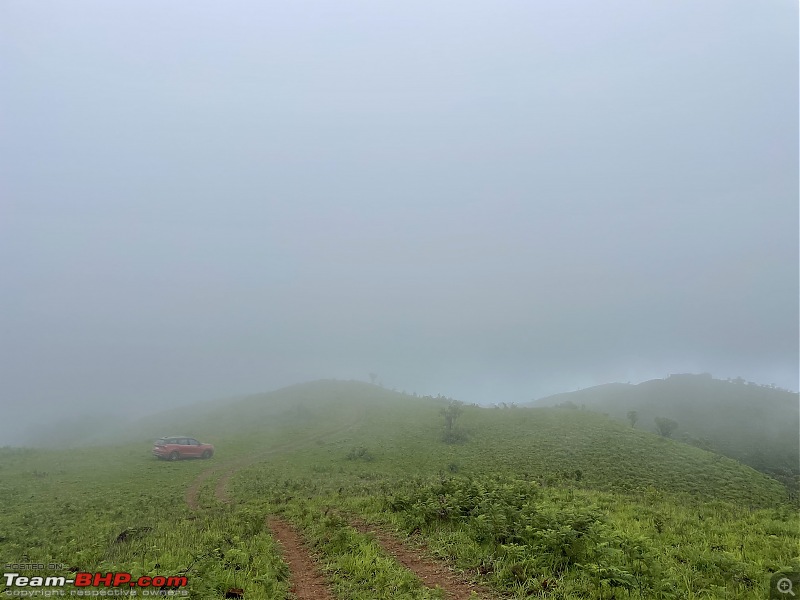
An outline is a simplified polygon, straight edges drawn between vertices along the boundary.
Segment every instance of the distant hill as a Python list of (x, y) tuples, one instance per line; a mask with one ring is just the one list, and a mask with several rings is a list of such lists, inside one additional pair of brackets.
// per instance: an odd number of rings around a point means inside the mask
[(134, 442), (149, 442), (163, 436), (174, 435), (187, 435), (210, 441), (257, 436), (263, 431), (322, 418), (343, 408), (356, 412), (367, 403), (371, 405), (394, 402), (400, 400), (423, 402), (420, 398), (409, 396), (377, 386), (357, 381), (318, 380), (289, 386), (269, 392), (197, 403), (170, 409), (140, 418), (127, 421), (113, 415), (80, 416), (71, 421), (61, 421), (49, 428), (40, 428), (36, 436), (32, 436), (30, 445), (40, 447), (110, 445)]
[[(170, 410), (141, 420), (98, 429), (91, 435), (81, 431), (81, 445), (107, 445), (132, 444), (148, 457), (150, 441), (162, 435), (186, 434), (215, 444), (218, 456), (245, 456), (274, 444), (276, 439), (303, 439), (327, 430), (349, 431), (340, 444), (329, 447), (323, 454), (327, 460), (339, 460), (363, 448), (371, 469), (391, 474), (422, 475), (457, 472), (464, 475), (507, 474), (550, 484), (567, 481), (593, 489), (644, 495), (650, 488), (689, 494), (701, 499), (724, 499), (754, 506), (767, 506), (786, 500), (786, 490), (776, 481), (731, 459), (651, 433), (652, 427), (631, 426), (590, 410), (562, 408), (486, 408), (464, 404), (456, 427), (464, 434), (459, 443), (443, 444), (444, 419), (441, 410), (448, 405), (449, 398), (418, 397), (394, 392), (364, 382), (324, 380), (301, 384), (258, 395)], [(628, 386), (603, 386), (602, 390), (613, 397)]]
[(635, 385), (618, 383), (597, 386), (574, 392), (558, 394), (533, 401), (532, 406), (558, 406), (587, 409), (604, 413), (619, 420), (627, 420), (629, 411), (637, 412), (636, 428), (656, 432), (655, 419), (660, 416), (678, 422), (673, 438), (730, 457), (788, 483), (800, 476), (800, 396), (796, 393), (739, 379), (726, 381), (714, 379), (708, 374), (679, 374)]

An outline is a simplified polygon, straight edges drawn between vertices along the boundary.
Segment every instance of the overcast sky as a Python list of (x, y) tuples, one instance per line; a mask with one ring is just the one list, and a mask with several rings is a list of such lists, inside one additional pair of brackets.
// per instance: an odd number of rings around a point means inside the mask
[(374, 371), (387, 388), (453, 396), (469, 402), (520, 401), (611, 381), (639, 381), (676, 372), (703, 372), (798, 388), (798, 4), (793, 0), (576, 1), (230, 2), (52, 2), (1, 0), (0, 10), (0, 443), (12, 443), (36, 420), (91, 411), (137, 413), (188, 402), (261, 391), (316, 378), (366, 379)]

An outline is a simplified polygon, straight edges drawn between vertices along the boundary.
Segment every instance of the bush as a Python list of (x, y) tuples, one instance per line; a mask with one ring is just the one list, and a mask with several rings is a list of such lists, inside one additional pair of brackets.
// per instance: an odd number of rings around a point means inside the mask
[(371, 454), (366, 447), (362, 446), (358, 446), (351, 449), (346, 457), (349, 460), (357, 460), (372, 461), (374, 457)]
[(601, 587), (630, 589), (651, 587), (652, 553), (647, 539), (629, 537), (614, 531), (606, 522), (600, 509), (593, 505), (582, 505), (566, 497), (556, 503), (546, 497), (545, 492), (532, 482), (504, 477), (483, 476), (474, 478), (452, 477), (429, 483), (415, 482), (387, 501), (387, 509), (400, 514), (409, 531), (428, 527), (439, 528), (449, 524), (468, 536), (492, 558), (481, 563), (495, 585), (507, 591), (524, 589), (529, 595), (543, 590), (540, 578), (559, 578), (567, 571), (582, 571)]

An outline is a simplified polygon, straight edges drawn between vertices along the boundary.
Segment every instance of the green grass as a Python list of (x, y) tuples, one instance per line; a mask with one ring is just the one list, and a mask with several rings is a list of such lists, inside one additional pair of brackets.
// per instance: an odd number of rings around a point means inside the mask
[[(788, 502), (786, 489), (776, 481), (730, 459), (637, 430), (589, 411), (558, 409), (483, 409), (468, 406), (456, 424), (465, 437), (458, 445), (442, 443), (442, 401), (399, 395), (367, 384), (316, 382), (206, 410), (191, 425), (218, 448), (212, 461), (161, 462), (150, 457), (148, 440), (176, 427), (166, 422), (136, 431), (137, 443), (62, 451), (0, 449), (0, 557), (6, 562), (55, 562), (86, 571), (130, 571), (137, 575), (187, 574), (192, 598), (221, 598), (228, 587), (243, 587), (246, 598), (286, 598), (288, 570), (264, 524), (267, 514), (281, 513), (293, 521), (310, 541), (339, 598), (357, 600), (376, 598), (440, 599), (381, 549), (373, 539), (349, 527), (342, 515), (353, 514), (407, 536), (472, 579), (510, 597), (585, 598), (765, 598), (768, 574), (784, 568), (799, 569), (797, 507)], [(233, 503), (220, 504), (213, 489), (227, 462), (251, 460), (228, 484)], [(193, 514), (183, 501), (187, 487), (204, 468), (221, 467), (200, 490), (201, 510)]]
[(774, 476), (797, 493), (800, 480), (798, 421), (800, 417), (800, 401), (798, 394), (768, 386), (716, 380), (707, 375), (681, 375), (644, 382), (637, 385), (615, 384), (603, 385), (541, 399), (534, 404), (541, 406), (555, 405), (582, 406), (607, 414), (626, 423), (630, 411), (636, 411), (636, 428), (654, 432), (655, 418), (664, 417), (677, 421), (677, 428), (671, 437), (727, 456)]
[(441, 600), (445, 597), (440, 590), (426, 589), (417, 578), (388, 555), (371, 537), (358, 532), (348, 524), (347, 520), (337, 514), (319, 510), (313, 503), (300, 501), (287, 505), (276, 505), (271, 508), (276, 511), (281, 511), (303, 530), (305, 535), (324, 563), (326, 573), (332, 582), (338, 597), (354, 600), (392, 600), (396, 599)]

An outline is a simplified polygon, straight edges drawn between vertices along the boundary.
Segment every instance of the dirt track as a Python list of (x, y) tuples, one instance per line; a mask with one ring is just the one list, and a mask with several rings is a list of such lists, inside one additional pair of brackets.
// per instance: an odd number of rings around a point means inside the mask
[[(497, 598), (489, 589), (473, 584), (461, 578), (440, 562), (426, 557), (419, 550), (412, 548), (392, 534), (370, 525), (357, 518), (349, 518), (351, 525), (361, 533), (372, 535), (385, 551), (406, 568), (413, 572), (427, 587), (441, 588), (448, 600), (469, 600)], [(282, 547), (284, 559), (289, 566), (291, 590), (297, 600), (333, 600), (328, 583), (314, 562), (299, 533), (286, 520), (272, 516), (266, 522), (273, 536)], [(241, 470), (273, 455), (301, 449), (317, 441), (357, 428), (362, 423), (360, 418), (337, 429), (281, 444), (264, 451), (212, 466), (199, 473), (186, 490), (185, 499), (190, 509), (196, 511), (201, 509), (199, 495), (204, 483), (219, 473), (223, 473), (216, 482), (214, 496), (220, 502), (228, 504), (231, 500), (227, 487), (231, 478)]]
[(276, 517), (272, 517), (268, 519), (267, 525), (273, 536), (283, 549), (283, 558), (289, 567), (291, 591), (298, 600), (333, 600), (334, 596), (330, 592), (328, 583), (315, 564), (301, 537), (287, 521)]
[[(465, 581), (440, 562), (423, 556), (419, 550), (411, 548), (392, 534), (367, 524), (359, 519), (351, 517), (350, 524), (361, 533), (373, 536), (383, 549), (399, 563), (416, 575), (424, 585), (430, 588), (440, 588), (448, 600), (468, 600), (493, 599), (498, 597), (487, 588)], [(290, 523), (280, 518), (273, 516), (268, 519), (267, 524), (273, 536), (281, 545), (284, 559), (289, 566), (291, 590), (298, 600), (332, 600), (329, 585), (312, 558), (301, 536)]]
[(348, 522), (361, 533), (373, 536), (383, 549), (407, 569), (411, 571), (428, 587), (434, 588), (438, 587), (442, 589), (449, 600), (477, 600), (481, 598), (496, 598), (492, 591), (487, 588), (468, 582), (454, 573), (445, 565), (438, 561), (426, 557), (418, 550), (410, 547), (396, 536), (366, 523), (360, 519), (351, 517)]
[[(289, 567), (291, 590), (297, 600), (334, 600), (327, 582), (314, 562), (301, 537), (287, 521), (273, 517), (268, 520), (267, 524), (273, 536), (282, 547), (284, 559)], [(204, 483), (220, 472), (224, 472), (215, 484), (214, 495), (219, 502), (227, 503), (231, 501), (227, 488), (232, 477), (242, 469), (274, 455), (300, 449), (325, 438), (352, 430), (361, 425), (362, 416), (339, 428), (316, 435), (284, 443), (259, 453), (211, 466), (198, 474), (186, 490), (185, 501), (193, 512), (201, 509), (199, 494)]]

